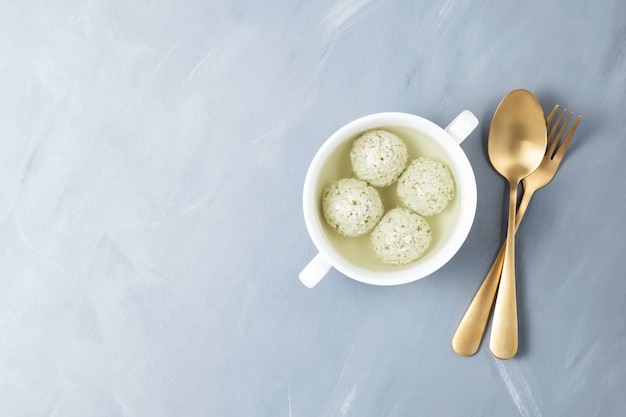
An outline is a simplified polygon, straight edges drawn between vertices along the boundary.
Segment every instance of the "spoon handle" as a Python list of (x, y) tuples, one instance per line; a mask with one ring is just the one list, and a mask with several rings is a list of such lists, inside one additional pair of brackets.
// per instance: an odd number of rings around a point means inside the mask
[(515, 275), (515, 220), (517, 193), (517, 183), (511, 182), (510, 188), (509, 212), (506, 245), (504, 256), (503, 266), (494, 313), (493, 326), (490, 341), (490, 350), (497, 357), (501, 359), (509, 359), (516, 355), (518, 344), (518, 328)]
[[(474, 355), (477, 351), (481, 342), (494, 301), (502, 270), (506, 242), (505, 240), (491, 268), (485, 277), (481, 285), (461, 321), (452, 339), (452, 346), (455, 352), (462, 356), (469, 356)], [(525, 188), (518, 208), (516, 212), (516, 232), (519, 227), (535, 189), (531, 187)]]
[(497, 257), (476, 294), (461, 321), (452, 339), (452, 346), (454, 351), (461, 356), (470, 356), (475, 354), (479, 348), (493, 303), (500, 278), (503, 263), (506, 241), (502, 246)]

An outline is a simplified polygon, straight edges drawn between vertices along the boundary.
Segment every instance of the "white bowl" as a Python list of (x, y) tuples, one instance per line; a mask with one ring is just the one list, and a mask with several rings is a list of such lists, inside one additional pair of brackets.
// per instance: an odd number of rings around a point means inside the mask
[[(364, 283), (376, 285), (396, 285), (411, 282), (427, 276), (441, 268), (456, 254), (468, 235), (474, 220), (477, 201), (477, 192), (474, 174), (468, 159), (459, 144), (477, 127), (478, 121), (470, 111), (464, 110), (445, 129), (426, 119), (415, 115), (393, 112), (372, 114), (353, 121), (339, 129), (323, 144), (314, 157), (307, 172), (303, 192), (303, 208), (306, 227), (314, 244), (319, 252), (298, 276), (309, 289), (315, 286), (326, 274), (333, 267), (348, 277)], [(410, 161), (423, 155), (445, 163), (451, 170), (455, 183), (455, 196), (443, 212), (434, 216), (426, 217), (432, 228), (433, 239), (426, 253), (416, 261), (405, 265), (389, 265), (379, 260), (372, 249), (369, 233), (356, 239), (342, 236), (327, 225), (322, 212), (322, 193), (329, 184), (341, 178), (354, 177), (351, 167), (349, 154), (353, 141), (364, 132), (371, 129), (383, 129), (394, 133), (403, 139), (408, 148)], [(386, 211), (400, 205), (396, 197), (395, 183), (389, 187), (379, 188)]]

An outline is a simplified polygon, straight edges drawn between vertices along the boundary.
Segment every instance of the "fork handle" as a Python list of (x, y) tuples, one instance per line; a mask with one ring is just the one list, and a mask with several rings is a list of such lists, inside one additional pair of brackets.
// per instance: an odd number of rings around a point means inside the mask
[(457, 329), (452, 340), (452, 346), (454, 351), (461, 356), (470, 356), (476, 353), (480, 345), (493, 304), (500, 279), (503, 262), (506, 243), (504, 243), (501, 248), (496, 259), (468, 308)]
[[(489, 316), (490, 311), (491, 311), (500, 279), (503, 263), (506, 242), (505, 240), (495, 260), (472, 301), (460, 323), (452, 339), (452, 346), (454, 351), (461, 356), (470, 356), (476, 353), (482, 340)], [(524, 190), (519, 206), (516, 213), (515, 224), (515, 230), (517, 231), (532, 197), (536, 189), (529, 188)]]

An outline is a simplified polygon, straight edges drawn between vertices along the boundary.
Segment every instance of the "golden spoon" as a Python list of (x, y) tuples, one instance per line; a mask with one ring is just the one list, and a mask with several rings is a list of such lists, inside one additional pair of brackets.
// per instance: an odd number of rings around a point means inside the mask
[(497, 296), (490, 342), (490, 350), (499, 359), (510, 359), (516, 354), (518, 346), (518, 330), (515, 273), (515, 224), (517, 197), (517, 189), (520, 181), (538, 168), (545, 153), (547, 138), (546, 125), (542, 108), (535, 96), (527, 90), (519, 89), (511, 92), (501, 101), (494, 114), (490, 127), (488, 141), (488, 155), (493, 166), (509, 183), (509, 208), (507, 234), (502, 273)]
[[(516, 211), (516, 231), (532, 197), (536, 191), (548, 185), (556, 174), (581, 119), (580, 114), (566, 132), (565, 131), (573, 115), (573, 111), (562, 121), (567, 110), (563, 110), (559, 116), (555, 115), (560, 106), (556, 105), (547, 117), (546, 122), (548, 129), (548, 142), (546, 152), (539, 167), (531, 174), (522, 180), (524, 192)], [(505, 246), (503, 245), (497, 257), (462, 319), (452, 339), (452, 346), (455, 352), (462, 356), (471, 356), (477, 352), (494, 302), (502, 268)]]

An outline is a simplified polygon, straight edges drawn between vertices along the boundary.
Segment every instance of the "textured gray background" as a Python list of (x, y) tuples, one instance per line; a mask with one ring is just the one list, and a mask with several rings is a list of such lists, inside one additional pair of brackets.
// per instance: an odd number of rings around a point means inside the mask
[[(19, 1), (3, 0), (0, 7), (0, 413), (4, 416), (481, 416), (622, 416), (626, 405), (626, 282), (623, 263), (626, 197), (622, 181), (626, 142), (626, 3), (621, 0), (444, 1), (300, 1)], [(382, 288), (359, 284), (334, 271), (317, 287), (308, 291), (296, 276), (316, 251), (307, 234), (301, 211), (301, 191), (307, 166), (320, 145), (335, 130), (352, 119), (377, 111), (406, 111), (444, 125), (465, 108), (475, 112), (482, 125), (462, 144), (476, 172), (479, 200), (476, 219), (466, 243), (448, 265), (430, 277), (399, 287)], [(505, 228), (505, 182), (492, 168), (486, 156), (486, 137), (491, 116), (501, 98), (515, 87), (531, 89), (547, 110), (558, 103), (584, 115), (574, 143), (556, 179), (535, 197), (517, 239), (521, 346), (515, 360), (494, 360), (485, 342), (473, 358), (458, 358), (450, 347), (451, 336), (501, 244)]]

